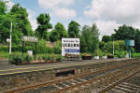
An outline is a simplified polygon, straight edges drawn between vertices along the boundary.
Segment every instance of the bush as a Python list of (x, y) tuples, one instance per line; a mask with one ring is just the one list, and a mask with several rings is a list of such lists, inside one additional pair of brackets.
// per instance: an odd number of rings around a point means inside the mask
[(30, 63), (33, 59), (34, 58), (30, 56), (26, 56), (24, 59), (24, 61)]
[(7, 45), (3, 45), (1, 46), (0, 47), (0, 51), (7, 52), (9, 51), (8, 46), (9, 45), (5, 46)]
[(132, 57), (135, 58), (140, 58), (140, 53), (132, 53)]
[(61, 56), (57, 56), (56, 59), (56, 61), (62, 61), (63, 59), (63, 57)]
[(57, 41), (56, 44), (56, 46), (54, 48), (54, 53), (57, 54), (61, 54), (61, 41)]
[(24, 57), (18, 56), (12, 56), (11, 59), (11, 63), (14, 64), (18, 65), (21, 64), (24, 59), (22, 58)]
[[(127, 55), (126, 48), (124, 45), (124, 41), (122, 40), (118, 40), (120, 41), (114, 41), (115, 56), (121, 58), (125, 57), (126, 53)], [(113, 42), (112, 41), (110, 41), (106, 43), (105, 42), (101, 44), (103, 44), (102, 47), (102, 51), (104, 51), (104, 55), (105, 54), (109, 55), (112, 54), (113, 50)]]
[(123, 58), (126, 56), (127, 52), (125, 51), (117, 51), (116, 49), (115, 53), (116, 57)]

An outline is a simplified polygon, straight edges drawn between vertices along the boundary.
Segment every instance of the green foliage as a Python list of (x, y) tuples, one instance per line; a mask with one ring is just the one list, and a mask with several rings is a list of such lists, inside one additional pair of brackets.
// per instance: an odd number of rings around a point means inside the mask
[(36, 28), (37, 34), (40, 34), (38, 36), (42, 39), (43, 39), (47, 40), (48, 38), (47, 32), (49, 28), (50, 30), (52, 27), (52, 25), (50, 23), (50, 18), (49, 14), (41, 14), (37, 17), (37, 21), (39, 25), (37, 29)]
[(11, 63), (14, 64), (18, 65), (22, 63), (24, 59), (23, 58), (22, 56), (14, 56), (16, 55), (12, 56), (12, 58)]
[(37, 45), (37, 49), (36, 52), (39, 53), (45, 53), (47, 49), (46, 46), (46, 41), (42, 39), (42, 40), (39, 41)]
[(62, 61), (63, 59), (64, 58), (60, 55), (52, 54), (48, 54), (50, 55), (44, 54), (46, 55), (37, 55), (36, 59), (38, 60), (42, 60), (49, 61), (47, 60), (58, 61)]
[(9, 56), (9, 52), (8, 51), (6, 52), (0, 51), (0, 58), (8, 58)]
[(112, 40), (111, 36), (109, 36), (105, 35), (104, 37), (103, 35), (102, 41), (104, 42), (108, 42)]
[(51, 42), (55, 42), (55, 41), (59, 40), (60, 35), (58, 33), (56, 30), (52, 30), (50, 33), (49, 38)]
[(26, 63), (24, 62), (30, 63), (33, 59), (33, 57), (26, 55), (19, 55), (13, 54), (11, 57), (10, 63), (11, 62), (13, 64), (19, 65), (23, 63), (23, 62)]
[(64, 58), (62, 56), (58, 55), (56, 58), (56, 61), (62, 61)]
[(13, 18), (14, 22), (13, 24), (16, 24), (16, 27), (19, 29), (15, 29), (20, 31), (25, 35), (32, 35), (32, 30), (31, 25), (28, 19), (28, 14), (25, 8), (21, 7), (19, 4), (15, 4), (12, 8), (10, 12), (13, 17), (14, 15), (14, 20)]
[(29, 63), (33, 60), (33, 57), (29, 56), (27, 56), (24, 58), (24, 62), (25, 61)]
[(96, 48), (96, 53), (92, 54), (95, 56), (104, 56), (105, 55), (102, 50), (98, 48), (97, 50)]
[(116, 33), (111, 36), (116, 40), (131, 40), (131, 39), (135, 40), (136, 43), (134, 44), (136, 44), (135, 47), (137, 50), (138, 51), (140, 51), (140, 30), (135, 28), (131, 26), (130, 26), (122, 25), (124, 26), (120, 26), (117, 30), (116, 28), (115, 31)]
[(81, 52), (83, 52), (94, 53), (95, 51), (98, 47), (99, 42), (98, 37), (98, 30), (96, 26), (94, 24), (92, 27), (86, 26), (83, 27), (80, 40), (81, 48)]
[(21, 40), (21, 37), (24, 35), (32, 35), (32, 29), (30, 23), (28, 19), (28, 14), (25, 8), (21, 7), (19, 4), (15, 4), (10, 11), (11, 12), (9, 12), (4, 15), (0, 16), (0, 21), (1, 19), (0, 26), (0, 42), (5, 43), (7, 38), (9, 38), (10, 31), (11, 25), (11, 21), (12, 23), (12, 40), (14, 44), (20, 44)]
[(59, 23), (58, 22), (55, 26), (55, 29), (50, 32), (50, 41), (53, 42), (60, 40), (61, 40), (61, 38), (65, 37), (69, 36), (68, 35), (65, 28), (63, 24)]
[(121, 26), (117, 29), (115, 29), (115, 33), (116, 32), (113, 36), (114, 39), (117, 40), (122, 40), (131, 39), (135, 39), (135, 28), (134, 28), (130, 26), (122, 25), (124, 26)]
[[(124, 45), (124, 41), (120, 40), (118, 41), (114, 41), (114, 45), (115, 47), (114, 46), (115, 54), (117, 57), (125, 57), (126, 54), (126, 52), (127, 54), (126, 49)], [(113, 52), (113, 42), (111, 41), (110, 41), (106, 43), (105, 42), (102, 48), (102, 52), (103, 50), (105, 54), (108, 55), (112, 54)]]
[(135, 47), (138, 52), (140, 52), (140, 30), (137, 29), (136, 31), (135, 38)]
[(61, 41), (57, 41), (56, 44), (56, 46), (54, 48), (54, 53), (59, 54), (61, 54)]
[(55, 26), (55, 30), (58, 32), (59, 36), (59, 40), (61, 40), (62, 37), (67, 37), (68, 36), (65, 28), (63, 24), (59, 23), (58, 22)]
[(135, 58), (140, 58), (140, 53), (138, 53), (134, 52), (136, 53), (132, 53), (132, 57)]
[(8, 52), (9, 50), (8, 51), (8, 46), (4, 45), (2, 46), (0, 46), (0, 51), (3, 52)]
[(69, 37), (75, 37), (73, 38), (79, 37), (79, 33), (80, 29), (79, 27), (80, 27), (79, 23), (76, 22), (76, 21), (72, 21), (69, 23), (68, 30)]
[(3, 15), (1, 16), (0, 17), (0, 21), (1, 19), (0, 24), (0, 41), (1, 43), (5, 43), (7, 38), (8, 38), (10, 33), (9, 34), (10, 30), (10, 17), (9, 19), (7, 15)]
[(126, 56), (127, 52), (128, 51), (123, 51), (115, 50), (115, 56), (120, 58), (124, 58)]
[(1, 15), (5, 14), (7, 10), (6, 3), (1, 0), (0, 1), (0, 15)]

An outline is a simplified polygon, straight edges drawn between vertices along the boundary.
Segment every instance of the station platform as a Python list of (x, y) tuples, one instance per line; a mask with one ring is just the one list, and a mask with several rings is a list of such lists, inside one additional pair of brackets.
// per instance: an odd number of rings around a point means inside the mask
[(41, 71), (45, 70), (45, 71), (49, 70), (48, 71), (50, 70), (63, 68), (67, 68), (74, 67), (83, 66), (97, 64), (109, 62), (115, 62), (120, 61), (127, 60), (129, 59), (104, 59), (104, 60), (102, 59), (100, 60), (88, 60), (74, 61), (75, 62), (69, 61), (65, 62), (53, 63), (39, 64), (35, 64), (29, 65), (31, 64), (27, 65), (18, 65), (4, 64), (0, 64), (0, 76), (3, 75), (8, 75), (22, 73), (28, 72)]

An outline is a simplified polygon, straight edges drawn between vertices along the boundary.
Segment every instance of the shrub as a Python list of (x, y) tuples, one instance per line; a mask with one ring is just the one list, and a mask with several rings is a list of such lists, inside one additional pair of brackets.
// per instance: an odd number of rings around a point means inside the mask
[(24, 58), (24, 62), (25, 61), (29, 63), (33, 60), (33, 57), (29, 56), (27, 56)]
[(56, 61), (62, 61), (63, 59), (64, 58), (60, 55), (56, 57)]
[(140, 53), (132, 53), (132, 57), (136, 58), (140, 58)]
[(9, 51), (8, 48), (9, 47), (5, 45), (1, 45), (3, 46), (0, 46), (0, 51), (7, 52)]
[(57, 41), (56, 44), (56, 46), (54, 48), (54, 53), (57, 54), (61, 54), (61, 41)]
[(116, 56), (120, 58), (124, 58), (126, 56), (127, 52), (125, 51), (120, 51), (116, 50), (115, 53)]
[(11, 59), (12, 64), (14, 64), (18, 65), (22, 63), (23, 59), (23, 57), (19, 56), (12, 56), (12, 61)]

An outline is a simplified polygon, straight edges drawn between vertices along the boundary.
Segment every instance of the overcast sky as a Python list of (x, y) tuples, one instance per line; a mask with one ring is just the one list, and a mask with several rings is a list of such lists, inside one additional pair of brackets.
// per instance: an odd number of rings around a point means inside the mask
[(80, 23), (82, 25), (80, 26), (87, 25), (91, 25), (95, 23), (98, 26), (100, 33), (101, 36), (106, 35), (111, 35), (117, 27), (123, 24), (131, 25), (135, 27), (140, 28), (140, 10), (139, 12), (140, 6), (140, 0), (9, 0), (7, 1), (11, 1), (7, 4), (9, 8), (15, 3), (17, 3), (21, 4), (24, 8), (26, 8), (29, 14), (29, 19), (32, 25), (32, 26), (34, 30), (37, 26), (36, 17), (41, 13), (49, 13), (51, 17), (51, 22), (54, 26), (57, 22), (62, 22), (67, 28), (68, 23), (72, 20), (74, 20)]

